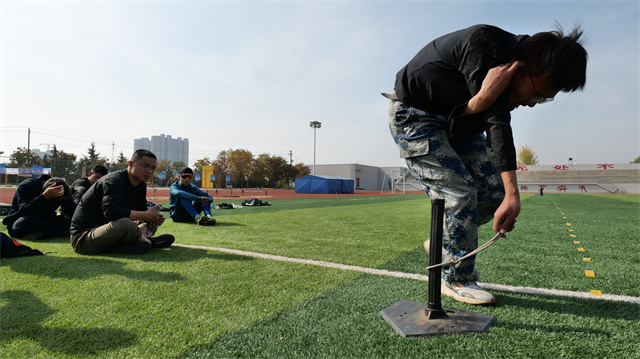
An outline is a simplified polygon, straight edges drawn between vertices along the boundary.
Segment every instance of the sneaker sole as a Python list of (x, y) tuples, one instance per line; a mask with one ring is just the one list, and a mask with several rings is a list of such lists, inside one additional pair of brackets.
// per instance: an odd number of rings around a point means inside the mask
[(450, 297), (460, 302), (476, 305), (491, 305), (497, 303), (495, 298), (490, 299), (489, 301), (483, 300), (462, 296), (450, 289), (442, 283), (441, 288), (441, 293)]

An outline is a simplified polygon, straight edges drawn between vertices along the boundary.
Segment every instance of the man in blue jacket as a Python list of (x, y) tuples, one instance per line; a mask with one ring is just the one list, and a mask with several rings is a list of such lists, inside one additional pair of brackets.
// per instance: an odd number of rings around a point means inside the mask
[(186, 167), (181, 170), (179, 176), (179, 180), (172, 184), (170, 188), (170, 216), (174, 222), (189, 223), (197, 222), (200, 225), (215, 225), (216, 221), (211, 215), (211, 204), (214, 198), (201, 190), (191, 182), (193, 175), (192, 168)]

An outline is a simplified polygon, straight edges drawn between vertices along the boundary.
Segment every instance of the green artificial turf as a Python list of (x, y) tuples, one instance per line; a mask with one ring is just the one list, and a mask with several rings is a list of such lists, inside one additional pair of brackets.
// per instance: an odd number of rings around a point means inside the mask
[[(272, 260), (201, 249), (174, 246), (140, 256), (126, 255), (79, 256), (72, 251), (67, 238), (23, 243), (51, 253), (46, 256), (0, 260), (0, 358), (421, 358), (425, 357), (472, 358), (520, 357), (543, 358), (640, 357), (637, 341), (640, 331), (640, 305), (631, 303), (496, 291), (497, 306), (476, 307), (443, 297), (443, 306), (496, 316), (498, 322), (486, 333), (478, 335), (408, 339), (397, 334), (378, 312), (401, 299), (427, 302), (427, 282)], [(207, 227), (166, 222), (159, 233), (174, 233), (179, 244), (218, 247), (398, 271), (424, 274), (428, 259), (420, 245), (429, 234), (429, 199), (423, 195), (386, 196), (272, 200), (270, 206), (214, 211), (219, 225)], [(639, 297), (640, 244), (637, 239), (640, 196), (524, 195), (516, 230), (476, 256), (482, 282), (587, 292), (598, 289), (604, 293)], [(483, 226), (480, 233), (481, 244), (493, 236), (489, 226)], [(594, 270), (595, 278), (586, 277), (584, 270)], [(581, 260), (589, 255), (591, 262)]]

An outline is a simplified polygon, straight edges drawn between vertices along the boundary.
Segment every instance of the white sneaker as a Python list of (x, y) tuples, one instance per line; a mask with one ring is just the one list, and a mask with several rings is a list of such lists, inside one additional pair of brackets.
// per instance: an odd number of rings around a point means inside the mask
[(496, 300), (494, 296), (484, 290), (474, 282), (458, 283), (460, 282), (450, 282), (442, 281), (441, 286), (441, 290), (442, 294), (449, 296), (458, 301), (476, 305), (482, 305), (495, 304)]

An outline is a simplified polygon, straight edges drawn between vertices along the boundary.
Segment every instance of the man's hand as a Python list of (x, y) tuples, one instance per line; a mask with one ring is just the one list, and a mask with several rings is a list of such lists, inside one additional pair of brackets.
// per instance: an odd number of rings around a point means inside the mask
[(519, 214), (521, 209), (519, 196), (506, 196), (502, 203), (498, 209), (494, 214), (494, 220), (493, 229), (495, 233), (501, 232), (503, 238), (506, 237), (505, 233), (509, 232), (515, 229), (516, 218)]
[(481, 88), (477, 94), (470, 99), (465, 109), (463, 109), (460, 115), (483, 112), (490, 108), (500, 95), (505, 91), (514, 75), (522, 63), (516, 60), (515, 62), (497, 66), (489, 70), (482, 83)]
[(519, 191), (517, 181), (517, 176), (515, 171), (507, 171), (501, 173), (501, 176), (505, 190), (505, 197), (497, 211), (494, 214), (494, 220), (493, 229), (495, 233), (500, 232), (504, 238), (506, 233), (511, 231), (515, 228), (516, 218), (519, 214), (521, 209)]
[(161, 225), (164, 221), (164, 217), (158, 210), (159, 205), (157, 204), (152, 207), (146, 210), (145, 213), (145, 220), (148, 222), (152, 223), (156, 223), (157, 225)]
[(55, 185), (55, 183), (53, 183), (43, 191), (42, 195), (47, 199), (51, 199), (60, 197), (65, 194), (64, 193), (64, 186), (62, 185)]
[(205, 203), (209, 203), (213, 201), (208, 197), (206, 196), (201, 196), (201, 202)]

